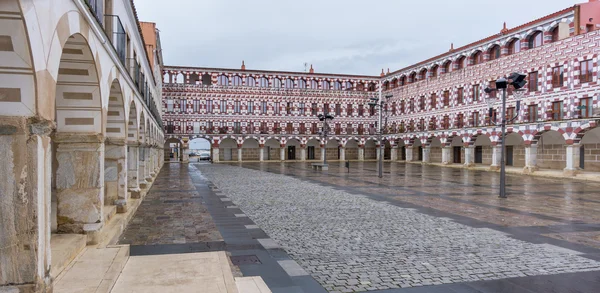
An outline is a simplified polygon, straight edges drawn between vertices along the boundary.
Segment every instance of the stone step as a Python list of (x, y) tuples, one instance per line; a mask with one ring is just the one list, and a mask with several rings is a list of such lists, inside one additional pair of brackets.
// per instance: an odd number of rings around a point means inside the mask
[(239, 293), (271, 293), (271, 291), (260, 276), (253, 276), (249, 277), (236, 277), (235, 280), (237, 288)]
[(114, 205), (105, 205), (104, 208), (104, 215), (105, 223), (109, 221), (117, 212), (117, 207)]
[(50, 274), (53, 279), (57, 277), (86, 247), (87, 236), (83, 234), (52, 234), (50, 243), (51, 247), (51, 270)]
[(81, 253), (65, 271), (56, 278), (54, 285), (54, 293), (88, 292), (103, 293), (110, 293), (126, 264), (129, 258), (129, 245), (119, 245), (102, 248), (97, 248), (92, 246), (88, 246), (83, 253)]

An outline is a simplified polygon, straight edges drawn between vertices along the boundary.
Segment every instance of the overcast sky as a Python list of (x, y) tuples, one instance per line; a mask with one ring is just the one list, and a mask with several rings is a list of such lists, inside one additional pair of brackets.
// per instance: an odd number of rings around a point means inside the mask
[(239, 68), (243, 59), (248, 69), (260, 69), (294, 71), (304, 71), (304, 63), (314, 64), (315, 72), (378, 75), (383, 67), (393, 71), (447, 51), (452, 41), (458, 47), (499, 32), (505, 20), (510, 28), (588, 0), (452, 0), (411, 1), (405, 0), (306, 0), (302, 1), (258, 0), (168, 0), (158, 5), (156, 0), (135, 0), (140, 20), (155, 22), (160, 31), (165, 64), (212, 67)]

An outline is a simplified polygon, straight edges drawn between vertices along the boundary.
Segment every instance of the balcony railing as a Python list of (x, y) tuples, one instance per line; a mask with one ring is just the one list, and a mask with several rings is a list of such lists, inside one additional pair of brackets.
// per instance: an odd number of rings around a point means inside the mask
[(115, 15), (110, 15), (106, 14), (105, 17), (105, 31), (108, 36), (111, 43), (123, 65), (127, 68), (126, 63), (126, 34), (123, 26), (119, 16)]
[(101, 25), (103, 25), (104, 19), (103, 20), (104, 8), (104, 0), (86, 0), (86, 3), (94, 16)]

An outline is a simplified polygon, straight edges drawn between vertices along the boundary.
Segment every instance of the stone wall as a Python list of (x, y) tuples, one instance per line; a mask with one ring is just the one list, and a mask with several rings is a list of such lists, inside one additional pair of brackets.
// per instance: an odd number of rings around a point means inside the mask
[(512, 146), (513, 150), (513, 167), (524, 167), (525, 165), (525, 147), (523, 146)]
[(431, 147), (430, 152), (430, 162), (433, 163), (441, 163), (442, 161), (442, 148), (440, 147)]
[(537, 149), (538, 150), (537, 157), (537, 166), (540, 168), (561, 170), (566, 167), (566, 152), (565, 145), (559, 144), (540, 144)]
[(243, 148), (242, 151), (242, 160), (245, 161), (258, 161), (260, 158), (260, 149), (258, 148)]
[(584, 159), (584, 171), (600, 172), (600, 143), (597, 144), (584, 144), (584, 153), (583, 151)]
[[(265, 149), (264, 160), (266, 161), (270, 159), (272, 161), (277, 161), (281, 160), (280, 152), (280, 148), (274, 148), (272, 146), (268, 152), (266, 147)], [(270, 155), (269, 157), (269, 153), (270, 151)]]
[(485, 165), (491, 165), (492, 163), (492, 147), (490, 146), (482, 146), (482, 164)]
[(373, 160), (377, 159), (376, 148), (365, 148), (364, 151), (364, 159), (367, 160)]
[(326, 152), (327, 160), (338, 160), (338, 148), (326, 148)]
[(346, 148), (345, 151), (345, 156), (346, 160), (358, 160), (358, 148)]

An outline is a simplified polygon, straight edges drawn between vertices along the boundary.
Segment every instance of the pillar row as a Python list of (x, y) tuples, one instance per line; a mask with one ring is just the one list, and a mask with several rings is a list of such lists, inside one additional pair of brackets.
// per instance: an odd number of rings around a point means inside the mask
[(474, 146), (466, 146), (464, 147), (465, 151), (465, 161), (464, 166), (467, 167), (471, 167), (475, 165), (475, 151)]
[(127, 163), (128, 170), (127, 174), (128, 178), (128, 190), (131, 194), (131, 198), (141, 198), (141, 191), (139, 183), (140, 183), (139, 178), (140, 174), (139, 171), (140, 167), (139, 146), (137, 143), (130, 143), (128, 146), (128, 165)]
[(442, 164), (446, 165), (451, 163), (451, 152), (452, 148), (449, 146), (446, 146), (442, 147)]
[(502, 146), (500, 145), (496, 145), (492, 146), (492, 163), (490, 167), (490, 170), (498, 170), (500, 169), (501, 159)]
[(116, 205), (119, 207), (118, 212), (125, 212), (128, 198), (128, 187), (127, 146), (124, 140), (108, 139), (105, 143), (105, 164), (104, 168), (105, 186), (105, 205)]
[(537, 163), (537, 145), (533, 144), (531, 145), (526, 145), (525, 148), (525, 162), (524, 173), (529, 174), (530, 174), (538, 170)]
[(409, 162), (414, 161), (413, 150), (414, 147), (412, 146), (406, 146), (406, 161)]
[(422, 164), (423, 163), (430, 163), (431, 161), (431, 148), (430, 146), (426, 146), (422, 148), (423, 158)]
[(397, 161), (398, 159), (398, 149), (399, 149), (397, 145), (393, 145), (391, 149), (391, 158), (390, 156), (391, 161)]
[(564, 174), (567, 176), (575, 176), (579, 170), (579, 166), (578, 164), (580, 156), (580, 149), (579, 145), (571, 144), (566, 146), (566, 167), (564, 170)]

